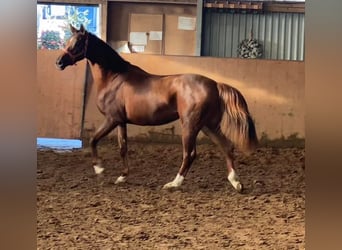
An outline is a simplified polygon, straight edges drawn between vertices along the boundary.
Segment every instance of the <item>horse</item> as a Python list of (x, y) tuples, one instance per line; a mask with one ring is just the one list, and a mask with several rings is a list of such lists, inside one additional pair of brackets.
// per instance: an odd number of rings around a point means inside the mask
[(129, 168), (127, 160), (127, 124), (132, 124), (144, 126), (155, 126), (165, 124), (179, 119), (181, 127), (183, 156), (179, 170), (175, 178), (163, 186), (164, 189), (177, 188), (181, 186), (196, 156), (196, 139), (200, 131), (209, 137), (213, 143), (217, 145), (225, 157), (228, 174), (227, 179), (238, 192), (242, 192), (243, 188), (235, 168), (233, 154), (235, 148), (247, 153), (252, 152), (259, 145), (254, 122), (245, 99), (239, 90), (227, 84), (217, 82), (207, 77), (197, 74), (156, 75), (149, 73), (125, 60), (105, 42), (85, 29), (83, 25), (78, 29), (70, 25), (71, 35), (61, 53), (56, 60), (56, 66), (59, 70), (63, 70), (68, 66), (75, 65), (79, 60), (87, 59), (97, 90), (97, 107), (104, 117), (104, 121), (95, 132), (90, 141), (93, 167), (96, 174), (101, 174), (104, 170), (97, 152), (97, 145), (99, 141), (117, 127), (119, 149), (124, 167), (121, 175), (116, 179), (115, 184), (126, 182), (129, 172)]

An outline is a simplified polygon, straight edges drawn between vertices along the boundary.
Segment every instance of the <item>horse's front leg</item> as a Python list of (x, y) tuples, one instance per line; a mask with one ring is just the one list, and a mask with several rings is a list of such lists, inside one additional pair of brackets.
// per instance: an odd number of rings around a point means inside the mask
[(92, 152), (92, 156), (93, 160), (92, 161), (94, 170), (96, 174), (100, 174), (105, 170), (103, 169), (101, 160), (98, 156), (97, 145), (100, 139), (101, 139), (112, 131), (117, 125), (117, 124), (114, 120), (110, 118), (106, 118), (106, 119), (97, 130), (94, 135), (90, 140), (90, 144)]
[(127, 128), (126, 124), (122, 125), (119, 125), (118, 128), (118, 142), (120, 150), (120, 155), (123, 161), (124, 167), (124, 168), (121, 175), (119, 176), (115, 182), (115, 184), (117, 184), (125, 182), (129, 172), (129, 168), (127, 158)]

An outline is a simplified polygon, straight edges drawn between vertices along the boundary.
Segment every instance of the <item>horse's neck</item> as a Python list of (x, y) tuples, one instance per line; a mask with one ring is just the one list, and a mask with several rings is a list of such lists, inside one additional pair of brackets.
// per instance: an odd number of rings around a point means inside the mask
[(133, 64), (129, 64), (128, 69), (129, 72), (132, 73), (147, 75), (151, 75), (150, 74), (141, 68)]
[(139, 67), (128, 62), (121, 58), (119, 54), (112, 49), (111, 47), (101, 40), (93, 35), (92, 34), (89, 41), (89, 45), (87, 57), (88, 61), (90, 61), (90, 67), (95, 84), (96, 84), (98, 93), (103, 89), (111, 82), (111, 84), (115, 84), (115, 82), (120, 82), (120, 80), (117, 81), (116, 79), (124, 79), (128, 76), (138, 75), (138, 78), (149, 76), (151, 75)]
[(122, 58), (121, 58), (119, 54), (113, 50), (110, 46), (103, 41), (96, 37), (95, 35), (89, 34), (89, 43), (88, 48), (87, 59), (93, 64), (97, 64), (102, 68), (107, 71), (111, 71), (116, 73), (120, 73), (126, 71), (129, 64), (129, 63)]

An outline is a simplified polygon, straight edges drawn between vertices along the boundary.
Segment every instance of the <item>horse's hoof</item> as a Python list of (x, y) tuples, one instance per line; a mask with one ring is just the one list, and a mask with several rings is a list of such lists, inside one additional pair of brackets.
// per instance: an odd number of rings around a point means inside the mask
[(171, 184), (172, 183), (168, 183), (164, 185), (162, 189), (169, 189), (173, 186), (169, 184)]
[(178, 186), (177, 186), (172, 182), (165, 184), (162, 189), (174, 189), (180, 187)]
[(125, 183), (126, 181), (126, 177), (124, 176), (119, 176), (115, 182), (115, 184)]
[(243, 191), (243, 185), (239, 182), (236, 186), (236, 190), (240, 193), (244, 192)]
[(95, 172), (97, 175), (101, 174), (104, 170), (104, 168), (100, 166), (96, 165), (93, 166)]

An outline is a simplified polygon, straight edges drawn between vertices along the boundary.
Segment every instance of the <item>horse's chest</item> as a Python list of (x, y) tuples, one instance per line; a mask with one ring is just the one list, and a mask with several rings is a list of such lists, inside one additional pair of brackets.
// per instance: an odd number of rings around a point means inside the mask
[(104, 88), (100, 90), (99, 91), (97, 97), (97, 106), (99, 110), (102, 114), (114, 114), (119, 111), (119, 107), (123, 106), (121, 105), (120, 104), (120, 98), (118, 98), (118, 96), (117, 92), (113, 91), (109, 91), (105, 88)]
[(98, 110), (103, 114), (107, 113), (106, 112), (106, 106), (103, 98), (98, 98), (97, 100), (97, 104), (96, 102)]
[(91, 69), (93, 80), (93, 81), (97, 89), (97, 92), (100, 93), (103, 89), (107, 87), (107, 86), (110, 81), (110, 75), (106, 74), (103, 70), (98, 64), (93, 64), (95, 65), (92, 65)]

